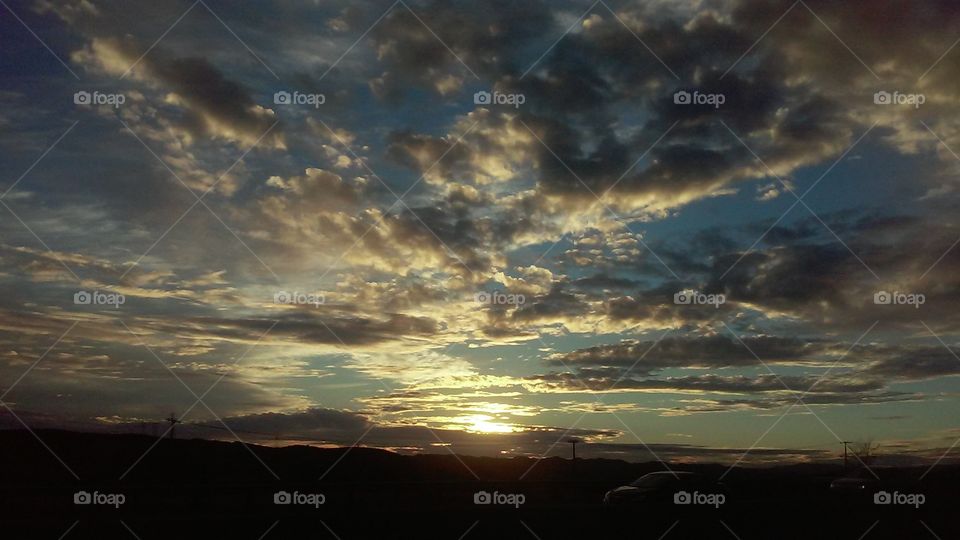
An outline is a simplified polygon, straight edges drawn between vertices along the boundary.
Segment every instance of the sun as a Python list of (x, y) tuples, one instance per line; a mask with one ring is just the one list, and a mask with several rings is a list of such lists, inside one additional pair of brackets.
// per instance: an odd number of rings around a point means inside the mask
[(468, 427), (465, 429), (470, 432), (481, 433), (510, 433), (518, 431), (515, 427), (505, 423), (492, 421), (494, 417), (487, 415), (471, 415), (460, 418)]

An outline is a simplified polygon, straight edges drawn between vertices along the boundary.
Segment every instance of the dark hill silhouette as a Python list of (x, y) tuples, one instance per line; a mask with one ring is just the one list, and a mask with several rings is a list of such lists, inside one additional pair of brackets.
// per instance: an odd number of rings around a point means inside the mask
[[(921, 508), (874, 505), (871, 491), (844, 497), (830, 491), (830, 481), (850, 472), (835, 464), (796, 464), (767, 468), (734, 468), (722, 480), (729, 499), (722, 508), (697, 508), (672, 505), (613, 508), (602, 505), (604, 492), (651, 472), (666, 470), (661, 463), (630, 463), (612, 459), (496, 458), (442, 454), (408, 455), (368, 448), (269, 447), (208, 440), (172, 440), (132, 434), (114, 435), (45, 430), (36, 433), (79, 477), (79, 481), (28, 431), (0, 431), (0, 458), (4, 464), (0, 516), (11, 530), (34, 531), (37, 526), (48, 528), (39, 537), (57, 538), (75, 520), (85, 524), (69, 537), (112, 537), (103, 530), (124, 521), (142, 538), (169, 538), (181, 526), (197, 530), (216, 522), (246, 538), (256, 538), (277, 520), (276, 538), (294, 537), (303, 530), (326, 534), (327, 525), (343, 538), (388, 536), (457, 538), (478, 521), (470, 537), (524, 538), (526, 525), (541, 538), (594, 538), (603, 530), (613, 535), (623, 526), (641, 532), (630, 537), (657, 538), (675, 522), (683, 523), (666, 538), (734, 538), (723, 527), (728, 526), (744, 539), (764, 537), (774, 527), (790, 522), (789, 530), (778, 533), (777, 538), (808, 538), (828, 522), (837, 531), (836, 538), (859, 538), (873, 522), (899, 515), (920, 529), (891, 529), (891, 538), (923, 537), (923, 522), (938, 532), (941, 538), (960, 538), (957, 521), (950, 514), (960, 491), (960, 466), (939, 465), (920, 481), (927, 468), (878, 468), (879, 488), (906, 493), (922, 492), (927, 499)], [(73, 504), (74, 492), (122, 493), (127, 501), (119, 508)], [(474, 493), (522, 494), (525, 499), (521, 507), (474, 504)], [(276, 505), (273, 494), (281, 492), (324, 495), (324, 505)], [(672, 468), (718, 479), (728, 467), (716, 464), (673, 464)], [(867, 539), (886, 537), (876, 530)]]

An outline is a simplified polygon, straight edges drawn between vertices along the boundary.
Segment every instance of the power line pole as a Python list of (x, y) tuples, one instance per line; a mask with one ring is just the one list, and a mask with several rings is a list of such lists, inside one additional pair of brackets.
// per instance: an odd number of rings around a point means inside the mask
[(182, 422), (176, 418), (174, 413), (171, 412), (169, 417), (165, 420), (170, 423), (169, 438), (174, 440), (174, 435), (175, 425)]
[(576, 447), (577, 443), (584, 442), (580, 438), (572, 437), (568, 438), (566, 442), (570, 443), (572, 448), (572, 459), (571, 463), (572, 475), (576, 476), (576, 469), (577, 465), (576, 460)]
[(582, 441), (583, 440), (575, 437), (572, 437), (567, 440), (572, 446), (572, 458), (575, 462), (576, 458), (576, 444), (581, 443)]
[(852, 441), (841, 441), (844, 447), (844, 469), (847, 469), (848, 463), (848, 444), (852, 444)]

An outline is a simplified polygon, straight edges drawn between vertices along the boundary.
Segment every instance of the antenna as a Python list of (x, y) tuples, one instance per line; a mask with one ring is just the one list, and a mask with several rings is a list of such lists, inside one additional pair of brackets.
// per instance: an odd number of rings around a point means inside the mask
[(174, 432), (176, 423), (183, 423), (175, 417), (175, 413), (171, 412), (169, 417), (165, 419), (170, 425), (169, 434), (169, 438), (172, 439), (174, 438)]

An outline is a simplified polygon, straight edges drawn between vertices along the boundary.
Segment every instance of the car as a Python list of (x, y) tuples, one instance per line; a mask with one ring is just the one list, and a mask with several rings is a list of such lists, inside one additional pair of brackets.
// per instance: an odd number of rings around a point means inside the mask
[(830, 490), (837, 493), (863, 493), (876, 490), (879, 484), (876, 479), (861, 471), (849, 475), (834, 479), (830, 484)]
[(692, 472), (670, 471), (648, 473), (627, 485), (620, 486), (607, 492), (604, 497), (604, 503), (609, 505), (647, 503), (657, 503), (672, 504), (680, 492), (724, 493), (722, 484), (707, 479), (701, 475)]

